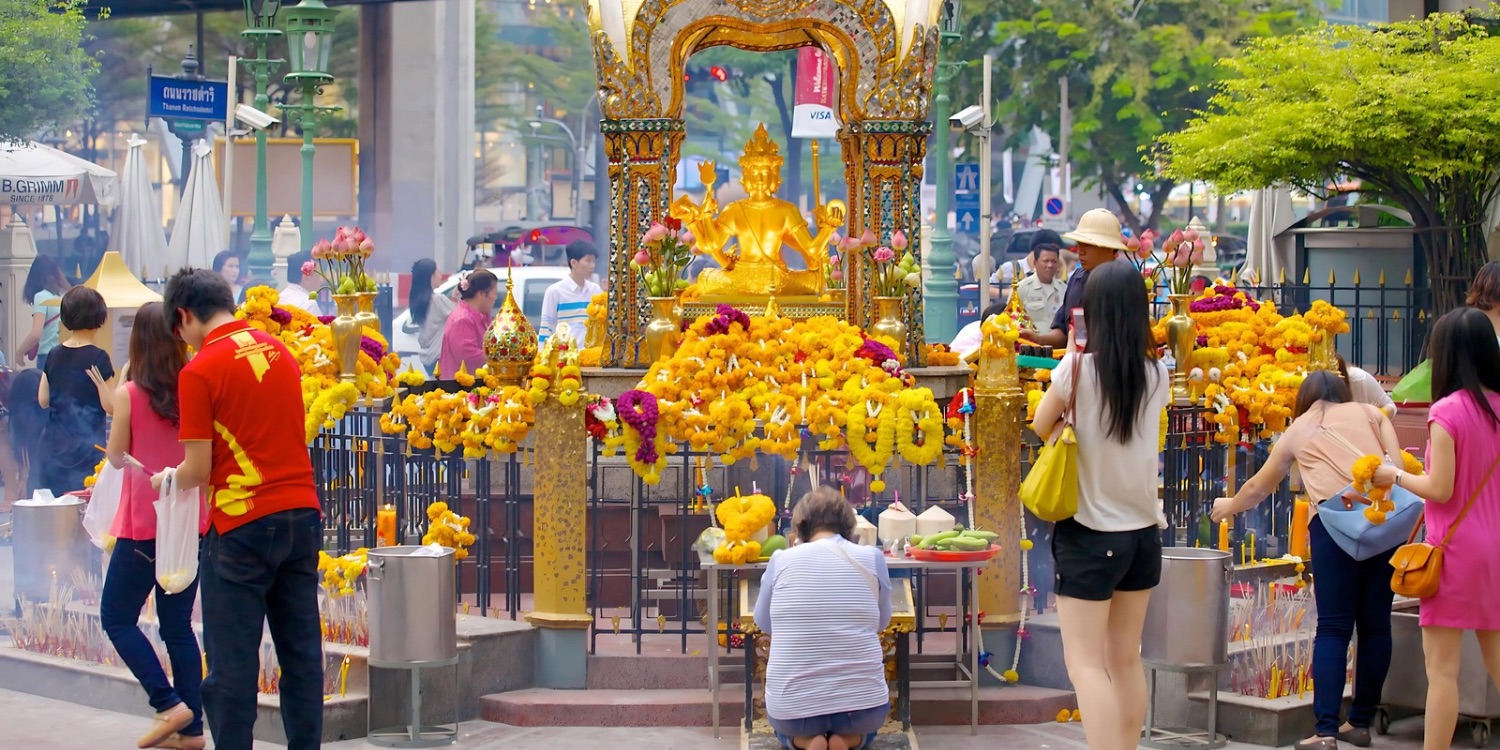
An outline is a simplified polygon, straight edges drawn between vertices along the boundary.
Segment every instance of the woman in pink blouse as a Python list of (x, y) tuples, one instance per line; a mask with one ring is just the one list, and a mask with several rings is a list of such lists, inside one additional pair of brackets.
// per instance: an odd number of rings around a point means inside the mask
[(450, 314), (445, 325), (439, 367), (441, 377), (450, 379), (463, 368), (470, 373), (487, 363), (483, 342), (498, 295), (498, 279), (491, 271), (481, 269), (469, 273), (460, 283), (460, 302)]

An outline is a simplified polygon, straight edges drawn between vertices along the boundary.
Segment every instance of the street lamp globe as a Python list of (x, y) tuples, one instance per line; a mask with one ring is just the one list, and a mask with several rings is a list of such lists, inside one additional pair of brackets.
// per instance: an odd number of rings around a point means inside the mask
[(328, 70), (334, 31), (334, 23), (339, 11), (327, 7), (322, 0), (303, 0), (299, 4), (286, 10), (285, 32), (288, 44), (290, 73), (285, 77), (292, 83), (306, 82), (310, 83), (325, 82), (333, 79)]
[(246, 19), (246, 25), (248, 29), (259, 31), (274, 31), (276, 18), (281, 6), (281, 0), (244, 0)]

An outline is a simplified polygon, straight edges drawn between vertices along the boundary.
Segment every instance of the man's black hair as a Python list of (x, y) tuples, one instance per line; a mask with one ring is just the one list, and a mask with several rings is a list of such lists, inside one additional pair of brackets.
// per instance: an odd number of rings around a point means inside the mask
[(183, 322), (178, 310), (186, 310), (200, 321), (206, 322), (219, 312), (233, 313), (235, 309), (234, 294), (227, 281), (219, 274), (207, 269), (185, 268), (176, 273), (169, 281), (163, 296), (163, 305), (170, 324), (175, 328)]
[(565, 250), (570, 269), (573, 261), (581, 260), (585, 257), (589, 256), (593, 256), (597, 258), (597, 251), (591, 243), (583, 240), (578, 240), (571, 243), (567, 246)]
[(107, 304), (98, 291), (87, 287), (79, 286), (71, 288), (62, 298), (60, 304), (60, 318), (62, 325), (71, 331), (81, 331), (99, 329), (104, 325), (108, 312)]
[(290, 256), (287, 260), (287, 282), (293, 284), (300, 284), (304, 277), (301, 269), (304, 263), (313, 260), (311, 253), (306, 251), (301, 251)]

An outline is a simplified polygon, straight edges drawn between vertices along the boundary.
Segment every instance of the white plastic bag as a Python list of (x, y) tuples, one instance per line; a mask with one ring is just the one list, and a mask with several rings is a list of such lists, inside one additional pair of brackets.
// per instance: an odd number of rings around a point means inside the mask
[(199, 544), (200, 498), (197, 491), (182, 491), (176, 485), (174, 469), (167, 469), (164, 476), (158, 500), (154, 504), (157, 518), (156, 535), (156, 576), (158, 584), (169, 594), (180, 593), (193, 583), (198, 573)]
[(93, 544), (102, 550), (109, 551), (113, 548), (115, 539), (111, 533), (111, 529), (116, 516), (123, 489), (124, 479), (123, 471), (106, 462), (92, 490), (89, 502), (83, 518), (83, 525)]

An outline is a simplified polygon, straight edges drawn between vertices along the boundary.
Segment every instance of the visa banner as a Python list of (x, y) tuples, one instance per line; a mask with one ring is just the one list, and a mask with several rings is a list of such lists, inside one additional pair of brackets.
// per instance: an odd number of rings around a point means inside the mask
[(796, 138), (822, 139), (835, 138), (840, 127), (835, 114), (836, 72), (833, 59), (821, 50), (814, 47), (803, 47), (798, 50), (797, 77), (795, 82), (792, 136)]

